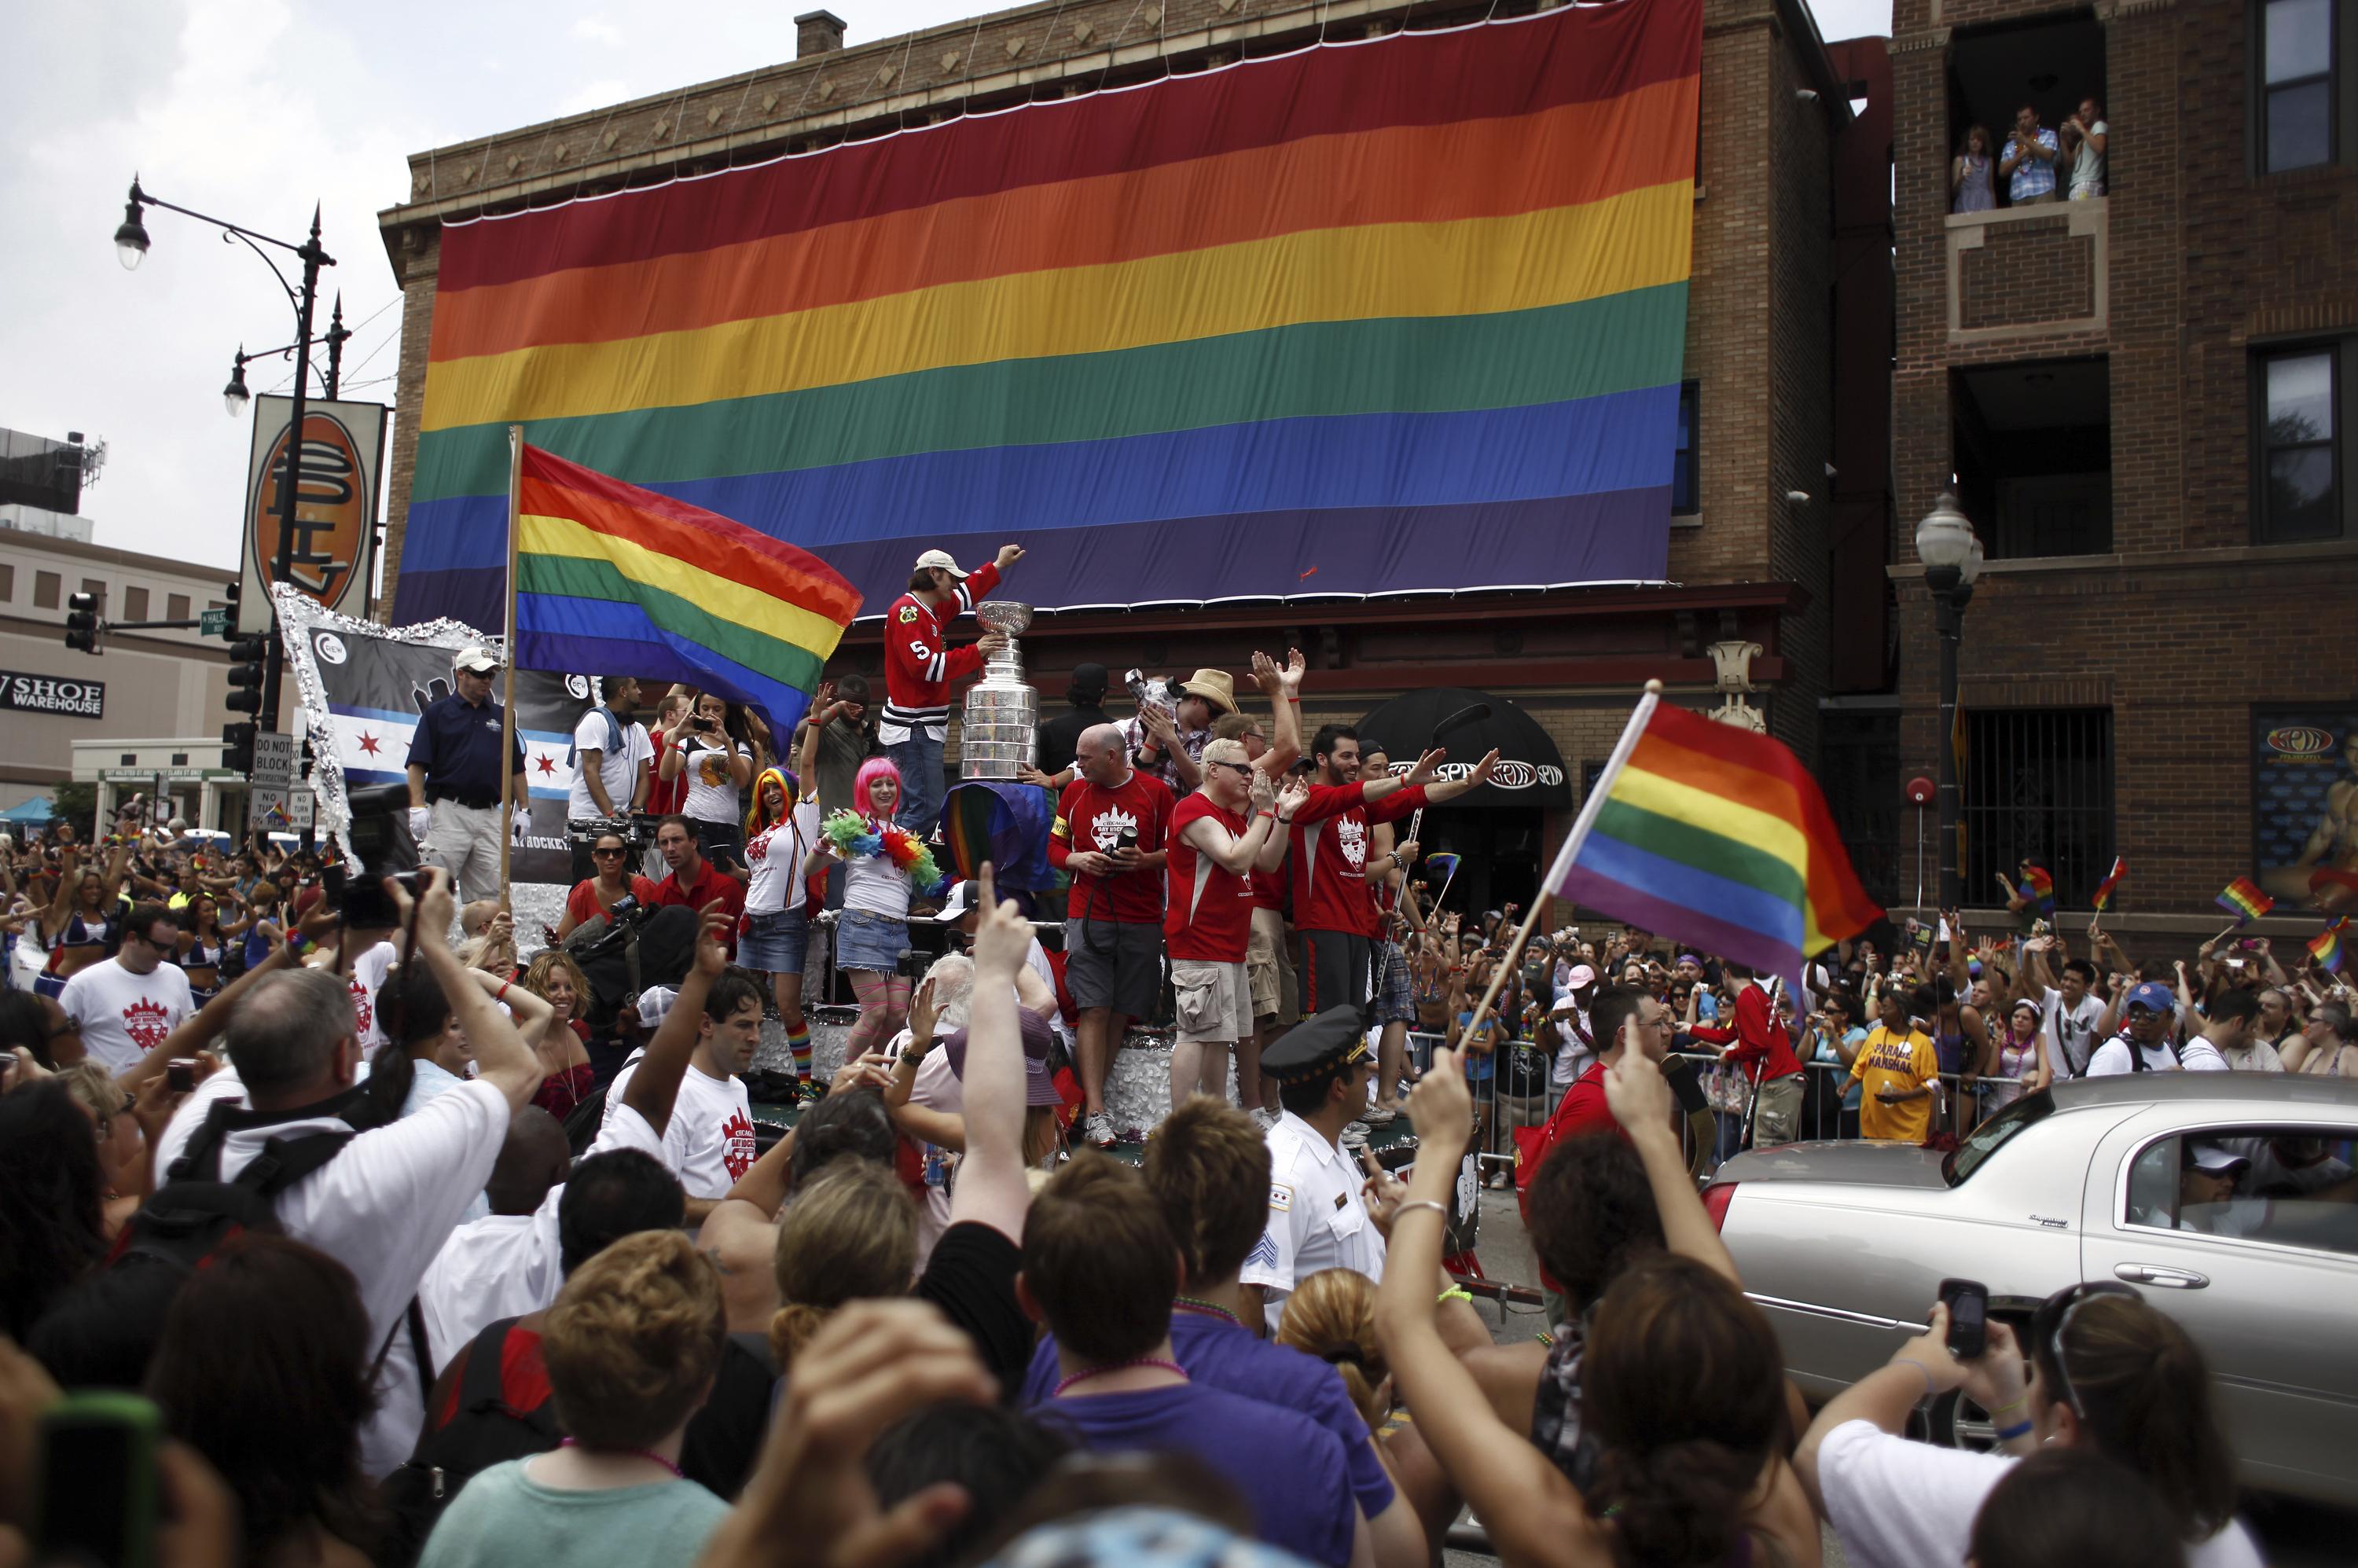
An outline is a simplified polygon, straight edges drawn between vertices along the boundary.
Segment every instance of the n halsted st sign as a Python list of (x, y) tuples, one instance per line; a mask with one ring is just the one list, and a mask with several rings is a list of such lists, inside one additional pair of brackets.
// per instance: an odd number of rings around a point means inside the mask
[[(386, 411), (383, 404), (308, 401), (297, 474), (290, 568), (293, 584), (319, 605), (359, 617), (371, 568), (370, 549), (377, 511)], [(266, 585), (274, 579), (281, 542), (281, 489), (287, 475), (290, 399), (267, 395), (255, 400), (244, 525), (243, 591), (241, 597), (240, 632), (263, 632), (272, 622)]]
[(70, 679), (20, 672), (0, 671), (0, 709), (95, 719), (103, 719), (104, 682)]

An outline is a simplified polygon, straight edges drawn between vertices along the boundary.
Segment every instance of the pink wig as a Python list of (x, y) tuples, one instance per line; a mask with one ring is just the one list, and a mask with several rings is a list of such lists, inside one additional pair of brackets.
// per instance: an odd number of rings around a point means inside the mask
[(897, 789), (904, 787), (898, 769), (889, 759), (872, 756), (862, 763), (856, 775), (853, 787), (853, 806), (865, 817), (873, 818), (879, 815), (871, 801), (871, 784), (880, 778), (891, 778)]

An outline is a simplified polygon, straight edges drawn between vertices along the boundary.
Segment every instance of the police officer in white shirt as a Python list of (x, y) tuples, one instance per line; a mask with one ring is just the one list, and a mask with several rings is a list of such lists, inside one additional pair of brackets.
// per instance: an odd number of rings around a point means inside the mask
[(1242, 1269), (1240, 1281), (1261, 1291), (1268, 1326), (1274, 1333), (1286, 1298), (1299, 1281), (1327, 1268), (1347, 1267), (1379, 1282), (1385, 1258), (1385, 1240), (1368, 1213), (1362, 1193), (1364, 1175), (1339, 1145), (1343, 1129), (1365, 1109), (1374, 1065), (1355, 1006), (1345, 1004), (1329, 1009), (1299, 1025), (1262, 1052), (1261, 1070), (1278, 1082), (1282, 1115), (1265, 1135), (1272, 1157), (1268, 1227)]

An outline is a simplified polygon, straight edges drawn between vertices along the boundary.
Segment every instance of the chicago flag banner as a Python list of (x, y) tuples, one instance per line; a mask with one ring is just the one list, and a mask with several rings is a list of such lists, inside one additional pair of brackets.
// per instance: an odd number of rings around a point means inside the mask
[(396, 618), (503, 624), (508, 424), (536, 449), (720, 514), (817, 555), (879, 610), (896, 598), (918, 553), (938, 546), (968, 563), (1012, 540), (1028, 549), (1016, 594), (1043, 610), (1660, 580), (1664, 576), (1690, 264), (1702, 0), (1645, 0), (1319, 46), (1145, 84), (975, 115), (652, 188), (449, 226), (443, 232)]

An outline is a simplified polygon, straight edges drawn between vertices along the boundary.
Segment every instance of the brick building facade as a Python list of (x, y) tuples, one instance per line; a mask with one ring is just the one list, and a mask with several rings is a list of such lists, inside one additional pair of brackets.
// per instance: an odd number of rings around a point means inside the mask
[[(1831, 711), (1861, 742), (1855, 836), (1900, 843), (1900, 781), (1936, 770), (1937, 645), (1911, 531), (1942, 491), (1954, 488), (1991, 557), (1963, 622), (1965, 899), (1988, 903), (1994, 873), (2028, 853), (2049, 858), (2065, 909), (2082, 908), (2117, 853), (2129, 861), (2123, 925), (2217, 929), (2212, 899), (2231, 878), (2268, 871), (2287, 910), (2306, 900), (2286, 847), (2309, 833), (2358, 711), (2358, 667), (2324, 635), (2358, 586), (2358, 525), (2339, 395), (2358, 315), (2358, 120), (2347, 112), (2354, 78), (2331, 58), (2358, 33), (2348, 0), (2129, 0), (2068, 11), (2029, 0), (1898, 0), (1892, 45), (1898, 290), (1891, 568), (1898, 621), (1891, 695), (1837, 697)], [(2001, 179), (1995, 211), (1952, 213), (1952, 160), (1970, 126), (1985, 124), (2001, 145), (2026, 101), (2054, 128), (2086, 98), (2097, 100), (2109, 129), (2103, 199), (2010, 206)], [(2316, 48), (2302, 40), (2330, 7), (2341, 16)]]
[[(1043, 616), (1024, 640), (1045, 708), (1059, 707), (1065, 672), (1082, 660), (1179, 673), (1207, 665), (1243, 672), (1254, 649), (1301, 645), (1313, 665), (1311, 719), (1355, 719), (1403, 688), (1463, 685), (1512, 697), (1554, 737), (1574, 785), (1606, 754), (1640, 683), (1656, 676), (1699, 707), (1718, 700), (1714, 643), (1758, 644), (1748, 676), (1771, 728), (1813, 757), (1835, 625), (1877, 627), (1873, 679), (1881, 680), (1882, 564), (1890, 511), (1884, 464), (1863, 460), (1837, 481), (1833, 462), (1839, 405), (1879, 429), (1888, 400), (1888, 105), (1871, 103), (1862, 125), (1850, 106), (1860, 81), (1881, 81), (1880, 39), (1853, 44), (1841, 70), (1796, 0), (1705, 0), (1699, 157), (1685, 373), (1692, 400), (1693, 509), (1674, 520), (1667, 585), (1363, 604), (1338, 602)], [(804, 18), (801, 56), (791, 63), (412, 157), (412, 200), (380, 215), (381, 230), (406, 301), (391, 475), (385, 601), (393, 600), (411, 483), (442, 222), (665, 178), (992, 107), (1302, 47), (1316, 38), (1458, 24), (1486, 14), (1354, 0), (1310, 7), (1281, 0), (1065, 0), (844, 49), (839, 21), (820, 11)], [(1835, 265), (1836, 146), (1866, 147), (1873, 178), (1851, 182), (1849, 229), (1882, 238), (1881, 262), (1857, 270), (1847, 309)], [(1506, 837), (1465, 846), (1536, 873), (1566, 823), (1532, 812)], [(1838, 508), (1877, 558), (1854, 579), (1849, 609), (1830, 587), (1830, 527)], [(834, 667), (881, 669), (876, 632), (856, 626)], [(1521, 870), (1507, 870), (1498, 896), (1517, 896)]]

